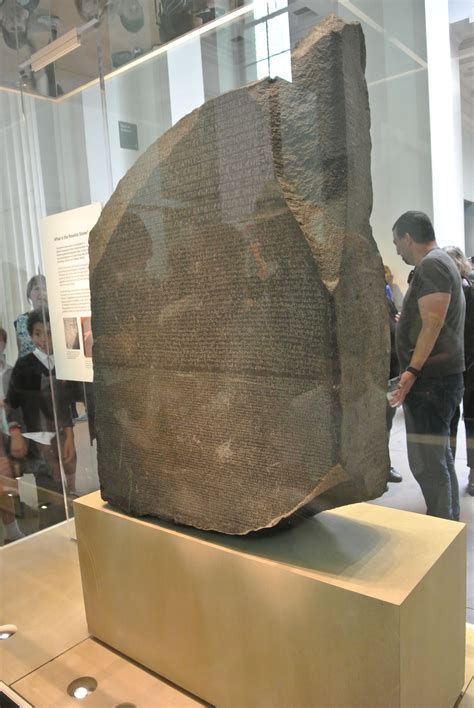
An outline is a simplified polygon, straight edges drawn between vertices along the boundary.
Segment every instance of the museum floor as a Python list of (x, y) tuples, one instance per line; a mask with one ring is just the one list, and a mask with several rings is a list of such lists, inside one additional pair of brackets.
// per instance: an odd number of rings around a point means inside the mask
[[(196, 698), (185, 693), (89, 637), (85, 619), (73, 523), (69, 521), (3, 548), (0, 552), (1, 602), (3, 621), (16, 623), (19, 632), (10, 639), (0, 643), (0, 679), (38, 708), (65, 707), (76, 704), (76, 700), (67, 694), (67, 688), (71, 681), (82, 676), (93, 676), (98, 682), (97, 690), (88, 696), (86, 705), (93, 708), (142, 706), (146, 708), (205, 705)], [(466, 670), (462, 700), (457, 705), (463, 708), (474, 708), (474, 595), (473, 591), (474, 521), (474, 499), (465, 493), (465, 444), (461, 433), (457, 464), (462, 494), (462, 519), (468, 526), (468, 572)], [(404, 476), (402, 484), (391, 484), (388, 493), (375, 503), (416, 512), (424, 513), (423, 500), (407, 468), (402, 415), (398, 412), (391, 438), (392, 463)], [(94, 470), (87, 470), (85, 479), (79, 480), (79, 491), (86, 492), (93, 482)], [(85, 445), (87, 425), (80, 423), (77, 429), (79, 445)]]

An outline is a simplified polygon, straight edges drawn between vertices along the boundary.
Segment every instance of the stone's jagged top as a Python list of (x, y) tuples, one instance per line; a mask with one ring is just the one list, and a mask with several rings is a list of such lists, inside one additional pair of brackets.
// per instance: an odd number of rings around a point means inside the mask
[(387, 318), (382, 265), (368, 224), (371, 208), (369, 110), (363, 70), (363, 38), (359, 27), (331, 17), (316, 28), (295, 50), (296, 83), (267, 79), (213, 99), (183, 119), (147, 150), (121, 181), (91, 235), (90, 250), (99, 472), (103, 498), (130, 514), (151, 515), (200, 528), (238, 534), (276, 526), (287, 519), (343, 504), (374, 498), (384, 492), (388, 467), (385, 390), (389, 344), (380, 337)]
[(292, 53), (292, 62), (297, 61), (302, 58), (307, 60), (313, 46), (317, 44), (319, 40), (327, 36), (331, 33), (340, 33), (347, 27), (355, 26), (360, 27), (359, 23), (355, 22), (349, 23), (343, 20), (334, 14), (330, 14), (319, 23), (304, 37), (298, 42)]
[[(292, 52), (292, 73), (293, 83), (306, 85), (308, 74), (312, 71), (314, 57), (312, 52), (320, 50), (322, 42), (332, 35), (338, 37), (342, 38), (343, 33), (355, 35), (350, 41), (354, 44), (354, 48), (359, 54), (359, 60), (362, 72), (365, 72), (366, 64), (366, 56), (364, 36), (359, 22), (346, 22), (332, 13), (322, 21), (305, 37), (300, 40)], [(325, 58), (328, 62), (333, 58), (328, 53)]]

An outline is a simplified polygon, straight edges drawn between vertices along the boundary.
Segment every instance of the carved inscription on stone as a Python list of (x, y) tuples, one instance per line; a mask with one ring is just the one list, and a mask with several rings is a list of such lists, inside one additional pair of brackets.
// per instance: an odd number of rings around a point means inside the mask
[(90, 249), (99, 471), (103, 498), (130, 514), (151, 515), (200, 528), (240, 534), (272, 526), (297, 514), (376, 497), (384, 491), (388, 462), (384, 396), (387, 374), (386, 309), (381, 261), (369, 227), (371, 203), (369, 114), (364, 72), (363, 37), (359, 26), (329, 17), (294, 51), (293, 82), (265, 80), (214, 99), (183, 119), (147, 150), (119, 184), (91, 235)]

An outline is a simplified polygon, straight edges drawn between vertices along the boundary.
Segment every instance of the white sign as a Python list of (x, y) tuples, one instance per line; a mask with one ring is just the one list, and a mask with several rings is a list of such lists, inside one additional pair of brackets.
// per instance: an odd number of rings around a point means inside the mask
[(99, 218), (101, 211), (101, 204), (98, 203), (42, 218), (41, 230), (45, 272), (48, 294), (48, 300), (56, 373), (58, 379), (93, 382), (91, 312), (89, 278), (89, 252), (88, 247), (89, 233)]

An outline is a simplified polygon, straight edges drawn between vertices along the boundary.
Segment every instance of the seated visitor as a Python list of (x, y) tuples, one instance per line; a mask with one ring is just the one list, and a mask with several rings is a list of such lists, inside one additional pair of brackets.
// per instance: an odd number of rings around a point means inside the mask
[[(9, 422), (10, 444), (10, 454), (12, 458), (26, 459), (28, 468), (35, 476), (40, 504), (43, 497), (49, 505), (53, 499), (60, 508), (63, 502), (50, 492), (62, 493), (60, 455), (62, 461), (68, 493), (75, 496), (76, 453), (71, 413), (72, 393), (72, 386), (69, 381), (56, 380), (48, 310), (34, 310), (28, 314), (27, 329), (34, 346), (34, 351), (18, 359), (13, 369), (6, 399), (7, 415)], [(21, 411), (23, 421), (22, 426), (14, 417), (14, 408)], [(58, 441), (55, 424), (55, 411), (59, 435)], [(50, 523), (57, 522), (57, 518)]]

